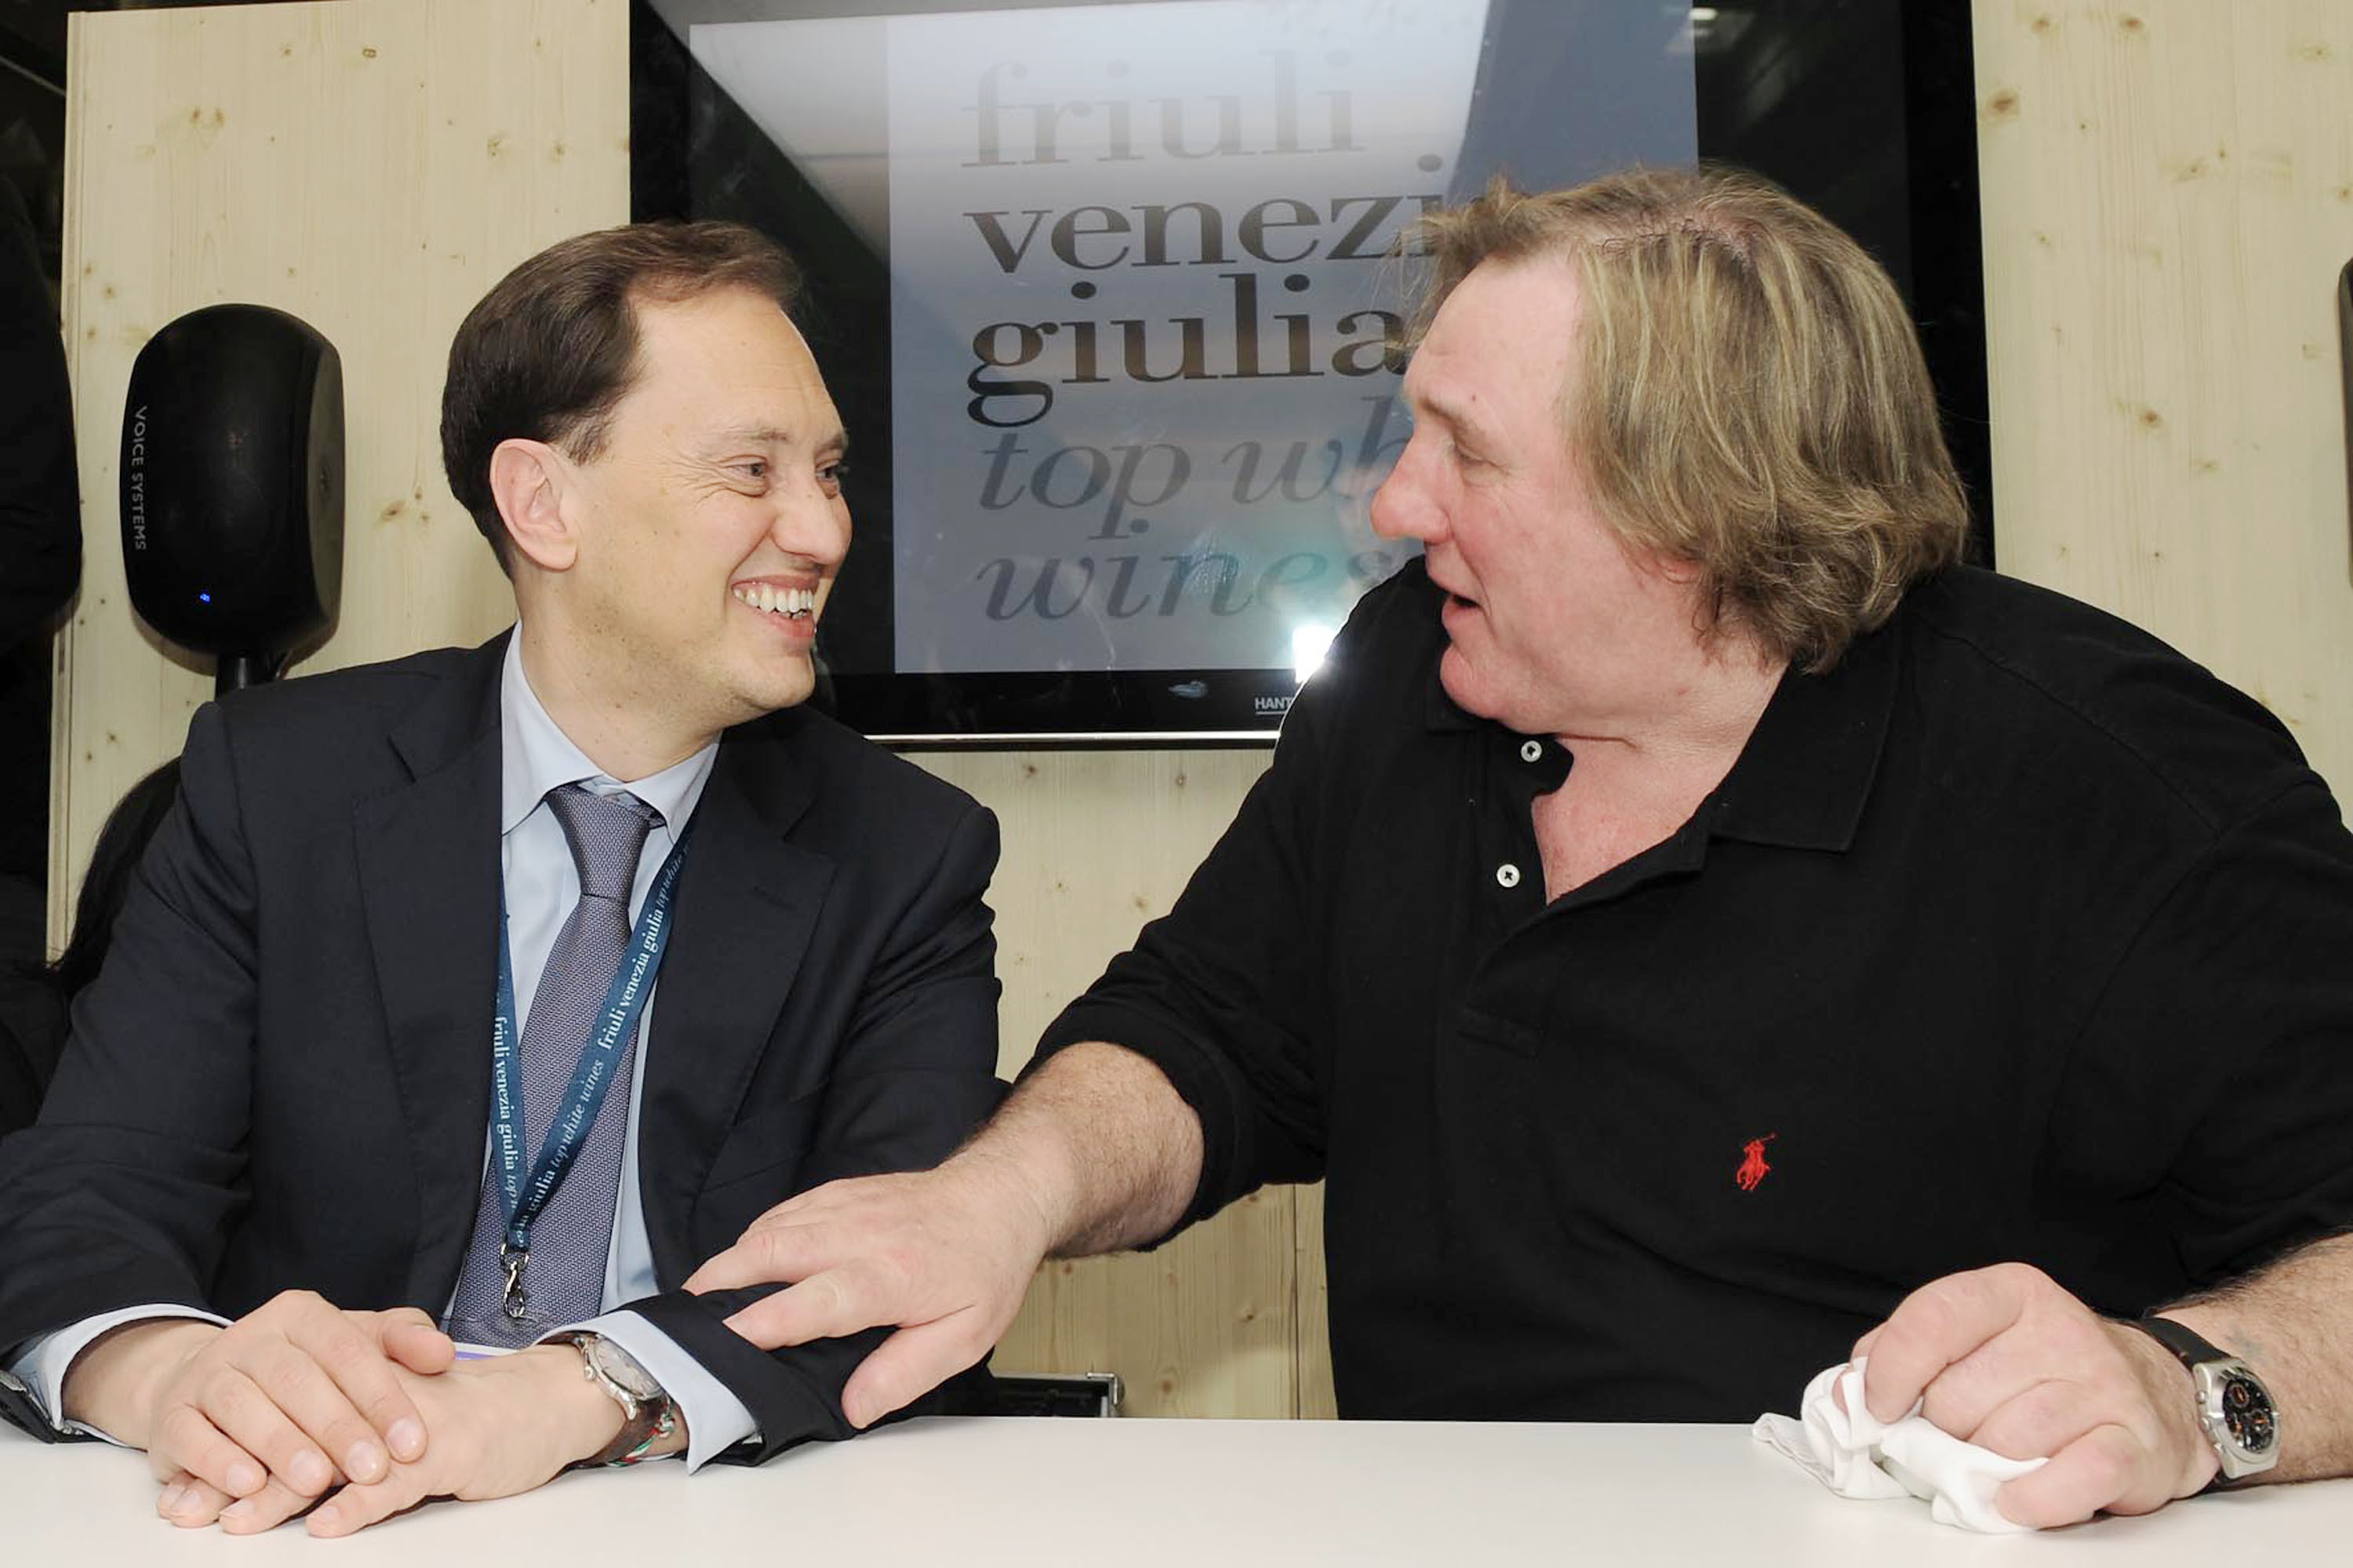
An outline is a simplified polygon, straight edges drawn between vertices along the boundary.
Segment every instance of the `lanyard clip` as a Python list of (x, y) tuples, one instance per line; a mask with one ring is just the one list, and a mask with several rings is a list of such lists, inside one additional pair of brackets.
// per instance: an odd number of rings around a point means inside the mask
[(527, 1298), (521, 1281), (529, 1256), (528, 1250), (501, 1245), (501, 1259), (505, 1270), (503, 1310), (510, 1320), (520, 1321), (525, 1318), (527, 1310)]

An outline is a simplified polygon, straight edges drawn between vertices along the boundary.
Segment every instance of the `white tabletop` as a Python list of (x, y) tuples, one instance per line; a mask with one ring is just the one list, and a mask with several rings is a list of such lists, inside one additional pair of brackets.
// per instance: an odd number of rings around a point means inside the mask
[(536, 1493), (495, 1503), (435, 1504), (340, 1542), (313, 1542), (295, 1525), (259, 1539), (174, 1529), (152, 1514), (154, 1489), (139, 1456), (87, 1445), (45, 1446), (0, 1428), (0, 1531), (7, 1562), (90, 1568), (182, 1563), (436, 1564), (436, 1568), (754, 1563), (1184, 1564), (1186, 1568), (1326, 1564), (1588, 1563), (1888, 1565), (2094, 1563), (2162, 1568), (2337, 1558), (2353, 1530), (2353, 1482), (2273, 1488), (2194, 1499), (2145, 1519), (2113, 1519), (2044, 1536), (1985, 1538), (1932, 1523), (1922, 1503), (1844, 1501), (1735, 1426), (1010, 1419), (911, 1422), (843, 1445), (810, 1445), (755, 1471), (714, 1466), (691, 1478), (677, 1463), (567, 1476)]

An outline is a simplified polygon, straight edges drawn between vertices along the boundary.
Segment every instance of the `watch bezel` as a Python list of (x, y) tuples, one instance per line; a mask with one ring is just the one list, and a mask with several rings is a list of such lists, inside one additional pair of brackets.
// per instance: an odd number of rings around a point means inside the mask
[[(2200, 1428), (2218, 1454), (2222, 1477), (2232, 1480), (2268, 1470), (2278, 1462), (2280, 1417), (2277, 1403), (2266, 1384), (2243, 1360), (2229, 1357), (2200, 1361), (2191, 1365)], [(2225, 1407), (2228, 1386), (2232, 1381), (2243, 1381), (2261, 1397), (2270, 1414), (2272, 1436), (2269, 1445), (2262, 1450), (2252, 1449), (2237, 1438), (2231, 1430)]]
[(592, 1467), (635, 1465), (644, 1457), (649, 1446), (676, 1432), (681, 1415), (675, 1402), (650, 1371), (623, 1347), (591, 1330), (573, 1330), (554, 1337), (553, 1341), (569, 1345), (581, 1356), (583, 1375), (622, 1407), (624, 1417), (621, 1428), (606, 1448), (569, 1467)]
[(584, 1333), (575, 1341), (597, 1376), (629, 1396), (632, 1404), (639, 1406), (664, 1399), (666, 1392), (656, 1377), (624, 1348), (599, 1334)]

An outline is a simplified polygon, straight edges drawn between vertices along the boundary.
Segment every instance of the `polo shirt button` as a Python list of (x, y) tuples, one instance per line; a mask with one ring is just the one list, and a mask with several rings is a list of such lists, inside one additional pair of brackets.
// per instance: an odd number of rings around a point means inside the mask
[(1522, 879), (1519, 868), (1512, 863), (1506, 863), (1497, 866), (1494, 875), (1499, 885), (1506, 889), (1515, 888)]
[(1520, 749), (1520, 755), (1523, 761), (1533, 764), (1540, 760), (1543, 755), (1543, 747), (1539, 741), (1533, 739), (1525, 740)]

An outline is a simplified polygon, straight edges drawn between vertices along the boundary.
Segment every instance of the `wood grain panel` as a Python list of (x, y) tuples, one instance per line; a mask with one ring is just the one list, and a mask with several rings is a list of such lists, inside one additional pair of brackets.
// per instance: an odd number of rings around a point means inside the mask
[(441, 480), (437, 414), (447, 344), (462, 314), (508, 268), (556, 238), (628, 218), (627, 37), (625, 0), (345, 0), (342, 2), (71, 16), (65, 312), (79, 419), (87, 567), (79, 602), (58, 643), (51, 895), (51, 940), (60, 940), (81, 864), (106, 811), (133, 780), (177, 748), (212, 680), (138, 623), (125, 599), (118, 528), (116, 440), (132, 358), (153, 331), (187, 311), (227, 300), (267, 304), (300, 315), (334, 343), (343, 360), (348, 434), (346, 556), (340, 623), (297, 669), (327, 669), (485, 637), (512, 619), (512, 601), (486, 546)]
[(2353, 6), (2327, 0), (1978, 0), (1975, 10), (1998, 554), (2002, 569), (2107, 608), (2153, 630), (2261, 699), (2288, 726), (2341, 798), (2353, 785), (2353, 594), (2334, 281), (2353, 249)]
[(1295, 1340), (1298, 1372), (1297, 1414), (1303, 1418), (1335, 1419), (1337, 1414), (1332, 1372), (1328, 1309), (1328, 1280), (1324, 1264), (1324, 1188), (1319, 1184), (1299, 1190), (1295, 1197), (1295, 1231), (1298, 1277)]

